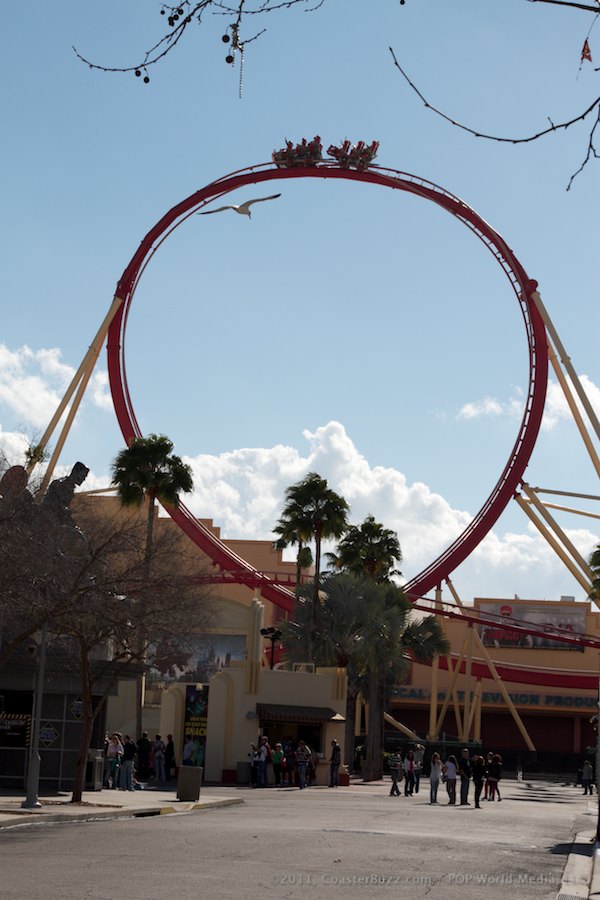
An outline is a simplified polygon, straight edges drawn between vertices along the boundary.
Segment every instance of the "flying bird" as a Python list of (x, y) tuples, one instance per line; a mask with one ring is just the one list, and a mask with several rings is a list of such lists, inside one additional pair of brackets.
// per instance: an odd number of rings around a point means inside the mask
[(226, 210), (232, 210), (241, 215), (245, 215), (251, 218), (251, 212), (250, 207), (255, 203), (276, 199), (282, 195), (279, 193), (274, 195), (249, 200), (239, 205), (230, 205), (219, 207), (219, 208), (198, 213), (202, 215), (217, 213)]

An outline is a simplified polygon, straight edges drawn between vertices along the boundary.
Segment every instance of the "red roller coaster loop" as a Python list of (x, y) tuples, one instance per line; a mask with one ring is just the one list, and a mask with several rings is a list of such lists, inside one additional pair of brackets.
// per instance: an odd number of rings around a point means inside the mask
[[(173, 207), (146, 235), (118, 283), (116, 295), (122, 302), (108, 332), (108, 364), (111, 392), (118, 421), (126, 443), (142, 434), (136, 419), (126, 380), (124, 346), (127, 318), (137, 285), (147, 263), (165, 238), (190, 216), (207, 203), (241, 187), (268, 181), (299, 178), (342, 179), (369, 183), (417, 195), (440, 206), (468, 227), (485, 245), (505, 272), (521, 308), (529, 346), (529, 383), (524, 413), (516, 441), (501, 476), (483, 506), (462, 534), (433, 562), (405, 586), (406, 593), (415, 600), (440, 584), (468, 557), (493, 526), (514, 494), (532, 453), (542, 420), (548, 376), (548, 353), (545, 327), (531, 296), (538, 285), (529, 279), (524, 269), (500, 235), (461, 200), (435, 184), (393, 169), (372, 166), (362, 171), (340, 167), (330, 162), (321, 162), (311, 166), (287, 168), (266, 164), (241, 170), (209, 184)], [(289, 590), (239, 557), (180, 504), (178, 508), (168, 510), (172, 518), (223, 572), (236, 573), (243, 583), (261, 590), (262, 596), (288, 612), (293, 606), (293, 596)]]

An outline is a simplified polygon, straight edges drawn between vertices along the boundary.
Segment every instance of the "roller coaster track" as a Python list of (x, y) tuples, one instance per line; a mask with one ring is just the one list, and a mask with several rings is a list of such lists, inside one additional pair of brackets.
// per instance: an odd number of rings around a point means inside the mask
[[(405, 585), (405, 592), (418, 609), (422, 597), (442, 583), (473, 551), (493, 526), (517, 491), (535, 444), (543, 416), (548, 374), (548, 344), (545, 326), (534, 299), (538, 284), (531, 279), (501, 236), (460, 199), (433, 183), (396, 170), (372, 166), (364, 171), (343, 168), (325, 161), (317, 165), (294, 168), (280, 168), (265, 164), (241, 170), (209, 184), (172, 208), (145, 236), (118, 283), (115, 299), (118, 309), (108, 330), (108, 364), (110, 385), (117, 418), (126, 442), (142, 435), (127, 384), (124, 347), (127, 319), (137, 286), (147, 264), (166, 238), (190, 216), (207, 204), (241, 187), (268, 181), (300, 178), (339, 179), (364, 182), (414, 194), (435, 203), (463, 223), (480, 240), (502, 268), (514, 292), (523, 317), (529, 353), (529, 382), (522, 418), (515, 443), (499, 479), (482, 507), (459, 537), (434, 561)], [(177, 508), (167, 508), (174, 521), (212, 560), (216, 570), (210, 581), (241, 584), (260, 591), (263, 597), (287, 612), (293, 609), (292, 579), (279, 574), (259, 571), (232, 550), (180, 503)], [(495, 668), (503, 681), (588, 690), (597, 689), (597, 675), (583, 672), (546, 670), (498, 663)], [(474, 625), (474, 615), (442, 606), (436, 613), (449, 618), (461, 618)], [(492, 677), (486, 661), (472, 659), (470, 672), (476, 677)], [(566, 642), (598, 648), (600, 644), (596, 639), (585, 636), (563, 637)], [(522, 627), (524, 634), (540, 634), (539, 629)], [(448, 662), (440, 657), (440, 667), (447, 668)]]

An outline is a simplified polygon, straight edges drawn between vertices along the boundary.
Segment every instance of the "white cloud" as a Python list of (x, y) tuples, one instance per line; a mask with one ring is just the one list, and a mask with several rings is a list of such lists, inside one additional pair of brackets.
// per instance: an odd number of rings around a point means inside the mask
[(17, 432), (4, 431), (0, 424), (0, 459), (4, 458), (9, 465), (22, 465), (25, 457), (25, 453), (31, 443), (24, 434)]
[[(549, 381), (542, 427), (549, 430), (555, 428), (561, 420), (572, 420), (572, 414), (562, 389), (557, 382)], [(578, 378), (595, 415), (600, 417), (600, 389), (591, 381), (587, 375), (583, 375)], [(581, 402), (573, 390), (573, 394), (577, 407), (582, 414), (587, 424), (589, 420), (583, 409)]]
[[(456, 420), (471, 420), (484, 417), (505, 417), (518, 419), (522, 417), (524, 407), (522, 390), (516, 388), (515, 392), (517, 396), (511, 397), (506, 401), (501, 401), (495, 398), (489, 397), (465, 403), (460, 409), (456, 416)], [(558, 383), (550, 379), (548, 385), (542, 425), (543, 430), (553, 430), (559, 422), (572, 419), (572, 414), (562, 389)], [(596, 415), (600, 417), (600, 389), (585, 375), (581, 375), (579, 380)], [(577, 406), (587, 420), (581, 403), (573, 390)]]
[[(54, 414), (75, 372), (73, 368), (62, 362), (61, 351), (55, 348), (34, 350), (25, 345), (14, 352), (0, 343), (0, 407), (5, 406), (15, 420), (34, 429), (44, 429)], [(86, 395), (86, 401), (107, 410), (112, 405), (107, 388), (107, 373), (100, 371), (93, 374), (90, 384), (91, 389)]]
[[(212, 519), (220, 526), (223, 538), (271, 539), (273, 525), (281, 511), (285, 488), (303, 477), (310, 471), (318, 471), (351, 505), (351, 522), (359, 523), (370, 513), (398, 533), (404, 556), (401, 567), (406, 577), (412, 577), (436, 558), (464, 529), (472, 518), (470, 512), (455, 509), (440, 495), (421, 482), (408, 484), (404, 475), (394, 468), (372, 467), (356, 447), (340, 422), (332, 422), (313, 431), (303, 432), (309, 447), (304, 455), (294, 448), (280, 445), (267, 449), (244, 449), (213, 456), (201, 456), (188, 460), (194, 469), (195, 493), (185, 504), (197, 514)], [(531, 524), (524, 522), (524, 533), (492, 531), (455, 574), (465, 600), (475, 596), (511, 596), (515, 593), (525, 596), (556, 598), (564, 593), (582, 596), (582, 591), (548, 545)], [(586, 530), (572, 530), (568, 534), (586, 558), (600, 538)]]
[(489, 397), (479, 401), (466, 403), (462, 406), (457, 415), (457, 419), (471, 419), (489, 415), (500, 416), (505, 412), (505, 405), (494, 399)]

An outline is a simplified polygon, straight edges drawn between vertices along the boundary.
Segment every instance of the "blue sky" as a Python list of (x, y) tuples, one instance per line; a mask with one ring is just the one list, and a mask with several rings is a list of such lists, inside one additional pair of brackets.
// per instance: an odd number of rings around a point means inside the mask
[[(577, 73), (589, 16), (519, 0), (500, 4), (330, 0), (311, 14), (299, 7), (252, 21), (242, 37), (267, 29), (245, 52), (243, 95), (238, 97), (239, 70), (225, 65), (224, 17), (208, 15), (142, 85), (140, 78), (91, 71), (76, 59), (71, 45), (96, 62), (116, 66), (134, 63), (161, 35), (160, 5), (144, 0), (107, 0), (92, 7), (65, 0), (59, 8), (39, 2), (12, 19), (2, 66), (4, 228), (0, 272), (4, 311), (0, 350), (0, 439), (15, 459), (27, 438), (41, 433), (108, 308), (119, 277), (145, 233), (175, 204), (215, 178), (267, 159), (285, 140), (321, 134), (325, 147), (344, 138), (381, 141), (377, 162), (438, 183), (463, 199), (499, 231), (540, 286), (543, 300), (597, 409), (600, 405), (598, 360), (597, 163), (590, 163), (567, 194), (565, 187), (587, 151), (586, 124), (536, 143), (513, 147), (474, 139), (429, 113), (394, 68), (389, 46), (431, 103), (479, 130), (520, 137), (571, 116), (588, 105), (597, 94), (597, 77), (588, 63)], [(187, 504), (201, 517), (213, 517), (226, 537), (268, 538), (286, 486), (315, 468), (349, 499), (356, 523), (370, 512), (400, 533), (406, 577), (414, 576), (456, 536), (489, 495), (516, 437), (527, 380), (527, 348), (518, 306), (500, 267), (464, 227), (432, 205), (381, 187), (304, 180), (278, 183), (281, 199), (255, 208), (252, 222), (233, 213), (190, 218), (157, 253), (139, 286), (128, 327), (126, 371), (142, 430), (166, 433), (194, 467), (196, 492)], [(515, 507), (509, 507), (491, 536), (453, 578), (461, 596), (582, 597), (582, 591)], [(552, 380), (545, 424), (526, 477), (535, 485), (596, 494), (598, 485)], [(106, 484), (111, 461), (122, 445), (106, 385), (105, 354), (61, 459), (65, 467), (80, 458), (92, 468), (89, 483)], [(600, 539), (595, 520), (568, 516), (560, 521), (586, 555)], [(231, 194), (231, 203), (272, 192), (261, 187)], [(600, 53), (593, 30), (589, 40), (595, 65)]]

